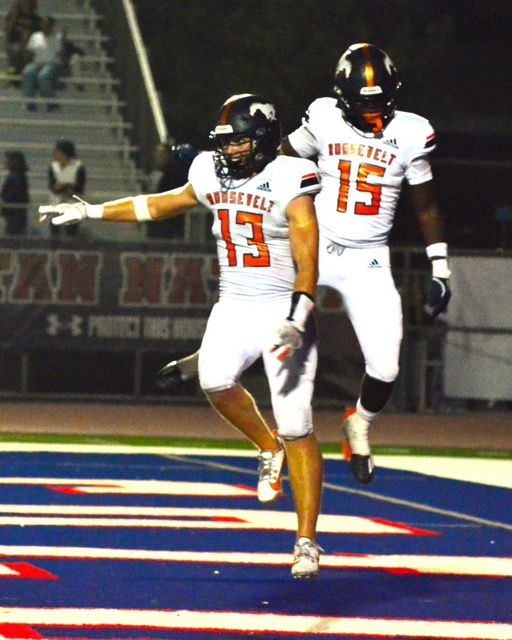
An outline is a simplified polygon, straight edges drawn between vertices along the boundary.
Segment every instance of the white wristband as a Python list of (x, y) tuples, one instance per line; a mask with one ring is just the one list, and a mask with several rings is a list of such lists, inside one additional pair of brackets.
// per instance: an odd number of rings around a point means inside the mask
[(450, 277), (451, 273), (448, 267), (448, 263), (447, 259), (443, 258), (440, 258), (432, 260), (432, 277), (437, 278), (447, 279)]
[(448, 248), (447, 243), (443, 242), (439, 242), (426, 246), (426, 253), (429, 259), (438, 258), (448, 258)]
[(148, 195), (139, 195), (134, 197), (133, 196), (133, 201), (135, 214), (137, 221), (149, 221), (153, 220), (150, 214), (148, 207)]
[(97, 205), (87, 204), (85, 206), (86, 218), (101, 219), (103, 216), (104, 206), (101, 204)]

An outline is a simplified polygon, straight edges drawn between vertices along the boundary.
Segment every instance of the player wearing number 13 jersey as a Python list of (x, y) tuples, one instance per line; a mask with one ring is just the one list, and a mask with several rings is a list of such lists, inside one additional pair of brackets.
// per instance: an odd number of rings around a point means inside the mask
[(369, 442), (370, 426), (389, 398), (399, 369), (399, 354), (402, 335), (402, 314), (401, 301), (391, 274), (388, 240), (403, 182), (408, 183), (412, 200), (427, 246), (427, 255), (432, 261), (433, 270), (429, 301), (434, 317), (446, 308), (450, 295), (448, 284), (447, 245), (442, 240), (442, 223), (433, 188), (429, 155), (435, 146), (434, 130), (427, 120), (415, 114), (396, 110), (396, 97), (400, 85), (394, 64), (386, 53), (374, 45), (361, 43), (350, 46), (340, 59), (335, 71), (334, 98), (326, 97), (315, 100), (306, 112), (302, 126), (288, 136), (283, 145), (284, 153), (305, 157), (316, 156), (322, 180), (322, 190), (315, 202), (320, 231), (319, 268), (319, 284), (330, 286), (339, 292), (360, 344), (366, 363), (356, 410), (346, 413), (342, 429), (350, 444), (352, 471), (359, 482), (368, 484), (373, 478), (374, 469)]
[(429, 300), (434, 316), (446, 308), (450, 294), (448, 287), (447, 245), (442, 240), (442, 223), (433, 189), (429, 154), (435, 147), (434, 131), (427, 120), (415, 114), (396, 110), (396, 97), (400, 85), (394, 64), (386, 53), (374, 45), (362, 43), (350, 46), (340, 59), (335, 72), (334, 98), (327, 97), (315, 100), (306, 112), (302, 125), (284, 141), (283, 151), (289, 155), (316, 157), (322, 180), (322, 190), (315, 200), (320, 232), (319, 267), (319, 284), (330, 286), (339, 292), (360, 344), (366, 365), (356, 410), (345, 417), (343, 429), (351, 447), (351, 464), (354, 475), (362, 483), (371, 482), (374, 472), (369, 440), (370, 426), (389, 398), (399, 367), (399, 353), (402, 335), (402, 314), (401, 301), (391, 274), (388, 240), (403, 182), (410, 184), (412, 200), (427, 246), (427, 254), (433, 264), (433, 276)]
[[(183, 213), (202, 203), (213, 213), (213, 233), (216, 239), (220, 273), (220, 296), (210, 315), (200, 351), (199, 364), (200, 383), (211, 404), (223, 417), (251, 440), (259, 450), (258, 497), (262, 502), (272, 502), (280, 494), (282, 469), (286, 456), (297, 515), (298, 526), (292, 575), (298, 578), (314, 577), (318, 571), (319, 549), (315, 541), (322, 485), (322, 456), (313, 430), (311, 406), (317, 359), (316, 334), (311, 314), (318, 274), (318, 229), (313, 198), (321, 188), (316, 164), (308, 160), (278, 156), (281, 140), (280, 119), (272, 102), (251, 94), (241, 94), (228, 99), (221, 107), (211, 135), (216, 150), (199, 154), (192, 163), (187, 184), (180, 188), (159, 194), (137, 196), (98, 205), (81, 203), (39, 207), (41, 220), (54, 215), (53, 224), (72, 224), (86, 217), (125, 222), (154, 221)], [(241, 375), (260, 355), (264, 361), (277, 429), (275, 436), (259, 412), (252, 397), (239, 381)]]
[(222, 185), (217, 176), (213, 153), (204, 153), (195, 158), (189, 172), (189, 182), (193, 186), (197, 200), (213, 212), (212, 232), (216, 240), (220, 271), (219, 288), (221, 300), (241, 300), (250, 301), (256, 299), (260, 302), (290, 301), (290, 292), (293, 288), (296, 275), (289, 235), (289, 221), (287, 215), (287, 207), (295, 198), (318, 193), (320, 185), (317, 169), (312, 161), (280, 156), (265, 166), (261, 172), (253, 176), (230, 180)]

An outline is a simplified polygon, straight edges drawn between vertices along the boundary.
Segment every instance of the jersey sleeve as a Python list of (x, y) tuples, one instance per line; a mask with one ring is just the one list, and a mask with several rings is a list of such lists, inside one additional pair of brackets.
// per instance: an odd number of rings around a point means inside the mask
[(302, 119), (302, 124), (288, 136), (288, 140), (295, 151), (303, 158), (309, 158), (317, 155), (319, 148), (319, 143), (314, 132), (319, 116), (319, 111), (321, 111), (321, 104), (320, 100), (316, 100), (307, 109)]
[(410, 185), (414, 185), (423, 183), (433, 179), (432, 171), (429, 157), (426, 154), (413, 159), (409, 165), (405, 174), (407, 181)]
[(428, 120), (421, 118), (421, 125), (417, 127), (417, 134), (415, 137), (415, 143), (411, 150), (408, 164), (405, 171), (405, 177), (408, 183), (412, 185), (419, 184), (429, 181), (433, 178), (429, 154), (434, 150), (436, 145), (434, 129)]
[(209, 176), (213, 169), (213, 155), (209, 152), (204, 152), (196, 156), (192, 162), (188, 174), (188, 181), (192, 186), (196, 195), (198, 202), (208, 207), (209, 207), (209, 203), (206, 197), (205, 186), (205, 176)]
[(294, 199), (303, 195), (315, 195), (321, 190), (321, 182), (319, 173), (316, 164), (311, 161), (306, 159), (282, 156), (277, 158), (278, 164), (278, 172), (280, 187), (284, 196), (283, 200), (289, 202)]
[(317, 143), (316, 139), (307, 126), (303, 124), (288, 136), (288, 139), (291, 145), (298, 155), (304, 158), (313, 157), (317, 152)]

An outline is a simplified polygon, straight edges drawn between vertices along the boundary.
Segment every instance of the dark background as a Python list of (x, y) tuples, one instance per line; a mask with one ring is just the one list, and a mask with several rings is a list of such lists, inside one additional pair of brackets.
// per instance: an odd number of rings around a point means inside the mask
[[(354, 42), (368, 41), (386, 50), (397, 66), (402, 83), (398, 108), (428, 117), (437, 132), (438, 144), (433, 159), (437, 188), (446, 221), (448, 240), (453, 247), (483, 249), (507, 248), (506, 229), (495, 220), (497, 206), (512, 204), (512, 82), (510, 70), (512, 57), (512, 0), (294, 0), (135, 0), (135, 4), (170, 134), (179, 142), (189, 142), (199, 148), (209, 148), (208, 135), (219, 106), (233, 93), (252, 92), (270, 97), (281, 110), (285, 133), (297, 127), (307, 105), (315, 98), (330, 93), (335, 65), (344, 50)], [(401, 244), (414, 243), (421, 240), (404, 191), (398, 213), (392, 241)]]

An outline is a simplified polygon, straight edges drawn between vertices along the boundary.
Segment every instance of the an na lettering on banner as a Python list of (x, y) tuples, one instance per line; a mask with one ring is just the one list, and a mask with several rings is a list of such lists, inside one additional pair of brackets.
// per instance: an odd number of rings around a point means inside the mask
[(122, 252), (110, 248), (98, 251), (0, 249), (0, 300), (8, 305), (32, 305), (36, 304), (75, 305), (91, 307), (152, 308), (163, 308), (184, 307), (201, 309), (210, 308), (216, 299), (218, 272), (216, 255), (207, 253), (177, 253), (170, 255), (147, 251)]

